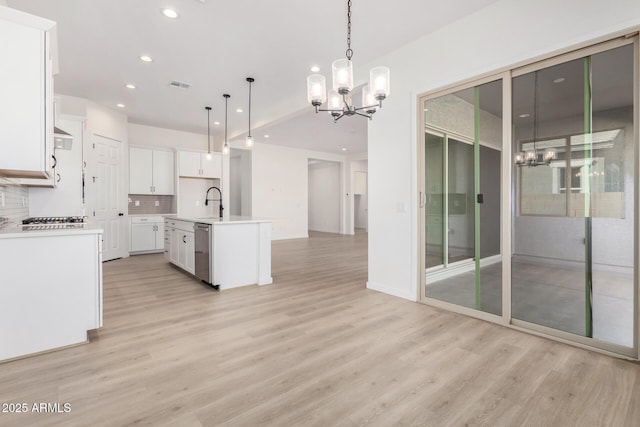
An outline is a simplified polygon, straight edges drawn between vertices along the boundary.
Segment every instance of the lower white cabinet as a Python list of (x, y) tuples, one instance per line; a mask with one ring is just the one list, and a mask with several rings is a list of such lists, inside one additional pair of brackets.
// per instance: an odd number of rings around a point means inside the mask
[(130, 253), (141, 252), (158, 252), (163, 251), (165, 247), (164, 236), (164, 218), (160, 216), (136, 216), (130, 218)]
[(175, 265), (192, 274), (195, 274), (195, 247), (193, 223), (191, 222), (169, 219), (165, 219), (165, 226), (168, 236), (165, 244), (168, 249), (168, 255), (165, 254), (169, 261)]
[(102, 327), (102, 236), (98, 230), (58, 230), (49, 232), (28, 231), (21, 235), (0, 237), (0, 257), (2, 264), (0, 288), (0, 361), (80, 343), (87, 342), (87, 331)]

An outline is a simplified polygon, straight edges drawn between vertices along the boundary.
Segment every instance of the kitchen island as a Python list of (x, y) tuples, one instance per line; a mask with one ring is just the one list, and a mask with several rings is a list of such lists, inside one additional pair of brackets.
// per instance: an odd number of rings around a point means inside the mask
[[(178, 216), (165, 217), (165, 255), (168, 261), (189, 273), (197, 276), (205, 282), (221, 290), (250, 285), (266, 285), (272, 283), (271, 270), (271, 221), (266, 220), (235, 216), (221, 218), (192, 218)], [(197, 244), (196, 228), (197, 224), (206, 225), (209, 230), (209, 238), (205, 247), (196, 248)], [(196, 272), (197, 257), (202, 262), (202, 257), (207, 257), (208, 265), (208, 281), (202, 274), (202, 267)]]
[(102, 327), (102, 229), (88, 224), (81, 224), (69, 229), (31, 230), (15, 225), (0, 229), (0, 362), (36, 353), (87, 342), (87, 331)]

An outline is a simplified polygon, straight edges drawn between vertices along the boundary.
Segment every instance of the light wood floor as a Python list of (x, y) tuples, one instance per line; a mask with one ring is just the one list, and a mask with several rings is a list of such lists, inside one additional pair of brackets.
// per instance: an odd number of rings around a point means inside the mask
[(104, 328), (94, 334), (89, 344), (0, 365), (0, 402), (56, 402), (72, 404), (70, 414), (0, 414), (0, 426), (94, 426), (98, 425), (227, 426), (405, 426), (414, 425), (439, 426), (640, 426), (640, 365), (590, 352), (366, 289), (366, 235), (344, 236), (314, 233), (310, 239), (273, 242), (273, 285), (214, 292), (166, 264), (160, 255), (137, 256), (104, 264), (105, 290)]

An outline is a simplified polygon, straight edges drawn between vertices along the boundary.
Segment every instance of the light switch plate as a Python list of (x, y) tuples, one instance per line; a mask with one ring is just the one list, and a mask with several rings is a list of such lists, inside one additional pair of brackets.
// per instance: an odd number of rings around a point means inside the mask
[(159, 201), (155, 201), (155, 206), (158, 207), (160, 206), (160, 202)]
[(140, 206), (140, 201), (138, 200), (137, 199), (134, 203), (135, 206)]

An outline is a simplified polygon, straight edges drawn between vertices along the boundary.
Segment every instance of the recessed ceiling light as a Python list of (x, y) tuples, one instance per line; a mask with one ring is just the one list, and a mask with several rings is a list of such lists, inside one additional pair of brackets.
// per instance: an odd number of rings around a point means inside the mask
[(236, 111), (238, 113), (242, 113), (243, 111), (243, 109), (241, 108), (237, 108)]
[(270, 137), (269, 134), (265, 134), (264, 136), (263, 134), (264, 138), (269, 138)]
[(179, 15), (175, 10), (168, 8), (164, 9), (163, 8), (162, 13), (168, 18), (175, 19), (179, 17)]
[(343, 151), (347, 151), (347, 148), (344, 147), (340, 149)]
[(133, 84), (129, 83), (130, 84), (126, 84), (125, 87), (129, 89), (134, 89), (137, 87)]
[(144, 62), (150, 63), (154, 60), (149, 56), (147, 55), (143, 55), (138, 58)]
[(561, 83), (565, 81), (565, 78), (564, 77), (560, 77), (555, 79), (554, 78), (553, 83)]
[(213, 124), (217, 126), (220, 125), (220, 122), (216, 121), (214, 121)]
[(523, 113), (525, 114), (520, 114), (519, 117), (521, 118), (525, 118), (530, 117), (530, 114), (528, 113)]
[(314, 65), (310, 67), (310, 71), (316, 73), (320, 71), (320, 68), (316, 65)]
[(120, 103), (119, 103), (115, 105), (119, 108), (124, 108), (125, 106), (124, 104)]

